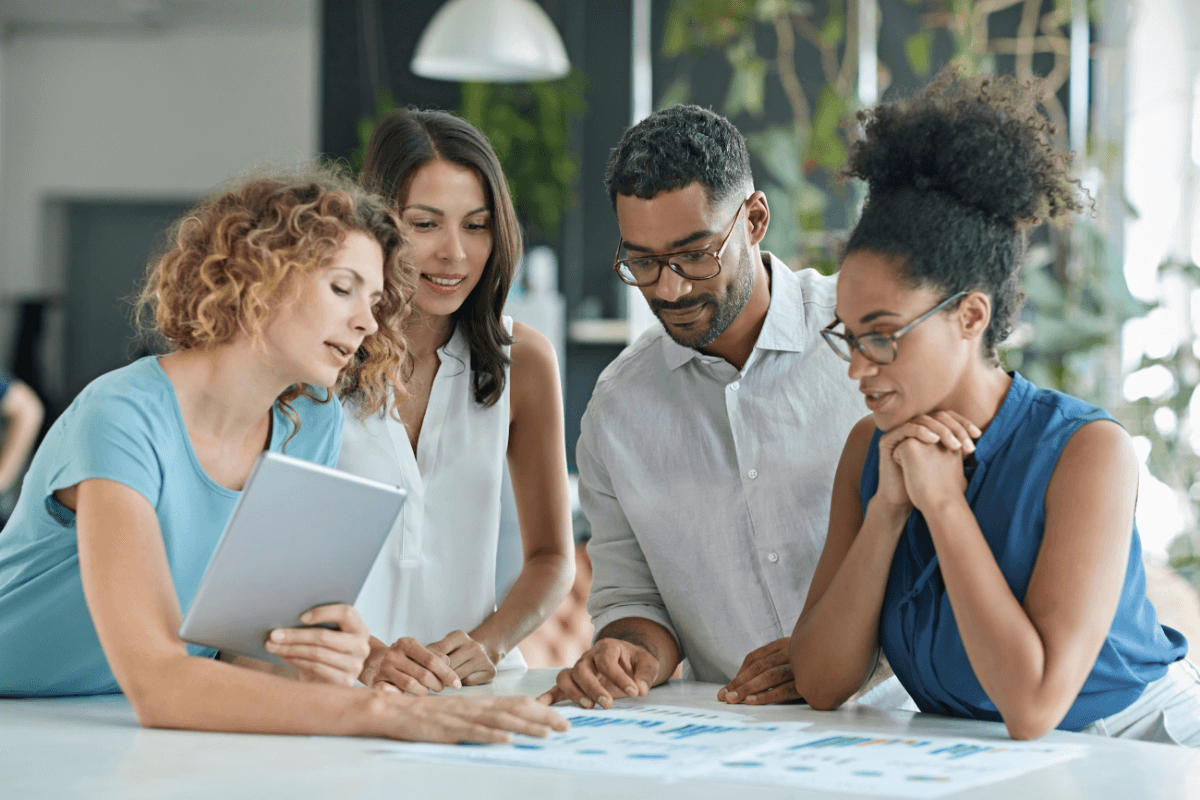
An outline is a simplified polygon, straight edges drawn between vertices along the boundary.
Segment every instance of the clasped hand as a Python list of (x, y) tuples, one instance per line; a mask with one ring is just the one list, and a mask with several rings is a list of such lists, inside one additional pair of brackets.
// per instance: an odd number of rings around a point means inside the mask
[(763, 705), (803, 700), (795, 687), (795, 679), (789, 656), (790, 637), (785, 637), (769, 643), (753, 651), (746, 656), (740, 670), (717, 694), (717, 699), (730, 704), (745, 703), (751, 705)]
[(395, 690), (415, 695), (425, 695), (431, 692), (440, 692), (448, 686), (454, 688), (488, 683), (495, 677), (497, 661), (481, 643), (462, 631), (454, 631), (439, 641), (425, 646), (411, 637), (403, 637), (387, 647), (378, 642), (367, 659), (363, 671), (363, 683), (374, 688), (388, 691)]
[(930, 414), (919, 416), (881, 436), (879, 447), (879, 486), (877, 493), (881, 500), (898, 509), (910, 510), (915, 507), (925, 513), (947, 501), (963, 495), (967, 486), (962, 462), (976, 450), (974, 441), (982, 435), (980, 429), (962, 415), (952, 411), (938, 411)]
[(348, 604), (331, 604), (313, 608), (301, 616), (301, 622), (312, 627), (331, 622), (337, 626), (336, 630), (323, 627), (289, 628), (276, 629), (271, 632), (265, 645), (267, 650), (298, 671), (300, 681), (324, 682), (353, 687), (360, 674), (369, 652), (369, 631), (356, 610)]

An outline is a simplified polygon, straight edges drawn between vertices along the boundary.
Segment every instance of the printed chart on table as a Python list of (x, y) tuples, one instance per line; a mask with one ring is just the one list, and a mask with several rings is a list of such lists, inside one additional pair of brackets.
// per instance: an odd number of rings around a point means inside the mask
[(711, 779), (830, 791), (841, 791), (909, 798), (932, 798), (1012, 777), (1056, 763), (1087, 755), (1088, 745), (1054, 745), (964, 738), (875, 735), (869, 733), (825, 730), (817, 732), (803, 731), (786, 742), (777, 742), (723, 761), (701, 776)]
[(377, 751), (401, 758), (430, 761), (503, 765), (672, 780), (687, 778), (910, 798), (932, 798), (1005, 779), (1087, 754), (1087, 745), (1050, 745), (957, 737), (924, 737), (806, 729), (810, 722), (757, 723), (731, 713), (673, 706), (631, 705), (605, 710), (562, 709), (572, 729), (543, 739), (517, 735), (509, 745), (388, 744)]
[(544, 739), (517, 735), (511, 745), (466, 745), (390, 744), (378, 749), (399, 757), (428, 760), (495, 764), (631, 776), (672, 779), (690, 776), (698, 770), (711, 767), (716, 761), (775, 742), (799, 732), (810, 723), (793, 722), (764, 724), (749, 722), (735, 714), (669, 706), (631, 705), (607, 710), (559, 709), (572, 728)]

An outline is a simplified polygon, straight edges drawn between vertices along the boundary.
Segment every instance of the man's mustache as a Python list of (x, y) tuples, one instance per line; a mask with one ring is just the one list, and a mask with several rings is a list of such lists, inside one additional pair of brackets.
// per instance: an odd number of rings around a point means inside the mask
[(652, 299), (649, 304), (652, 311), (657, 314), (663, 311), (679, 311), (710, 303), (716, 304), (716, 297), (712, 294), (706, 294), (695, 297), (691, 297), (683, 300), (672, 302), (665, 301), (658, 299)]

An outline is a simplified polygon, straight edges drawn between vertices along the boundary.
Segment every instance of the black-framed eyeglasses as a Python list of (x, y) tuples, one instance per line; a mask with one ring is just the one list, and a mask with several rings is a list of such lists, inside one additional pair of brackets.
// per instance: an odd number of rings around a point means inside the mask
[(967, 295), (969, 291), (964, 290), (947, 298), (911, 322), (890, 334), (868, 333), (858, 336), (848, 332), (837, 332), (832, 329), (842, 323), (837, 319), (821, 331), (822, 336), (838, 356), (848, 362), (852, 360), (852, 348), (856, 349), (872, 362), (879, 365), (886, 365), (894, 361), (897, 355), (897, 340), (921, 323), (952, 303)]
[(623, 238), (619, 240), (613, 267), (622, 281), (629, 285), (642, 287), (654, 285), (659, 279), (664, 265), (688, 280), (707, 280), (717, 276), (721, 270), (720, 258), (729, 241), (747, 201), (742, 202), (728, 231), (715, 253), (705, 249), (692, 250), (622, 259), (620, 257), (624, 243)]

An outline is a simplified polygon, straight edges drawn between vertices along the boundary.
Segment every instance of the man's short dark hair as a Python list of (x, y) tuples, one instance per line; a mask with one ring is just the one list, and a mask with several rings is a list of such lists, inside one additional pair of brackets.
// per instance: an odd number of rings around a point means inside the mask
[(703, 186), (710, 205), (717, 206), (735, 192), (740, 193), (752, 187), (753, 181), (745, 138), (728, 119), (710, 110), (694, 105), (678, 105), (656, 112), (627, 130), (619, 144), (610, 153), (605, 182), (614, 206), (618, 194), (650, 200), (661, 192), (683, 188), (696, 181)]

